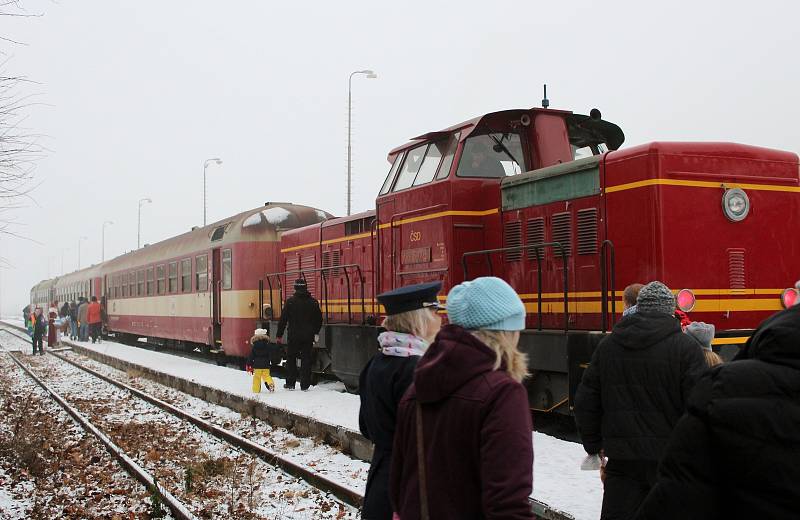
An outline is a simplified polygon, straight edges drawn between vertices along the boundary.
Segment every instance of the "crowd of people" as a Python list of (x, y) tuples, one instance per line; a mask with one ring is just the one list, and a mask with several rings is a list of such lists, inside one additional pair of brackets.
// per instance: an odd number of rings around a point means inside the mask
[(80, 296), (77, 302), (64, 302), (59, 308), (59, 302), (55, 301), (50, 305), (46, 318), (41, 305), (27, 306), (22, 311), (25, 326), (32, 339), (33, 354), (43, 354), (43, 338), (47, 337), (48, 348), (61, 345), (61, 336), (69, 333), (69, 339), (77, 341), (87, 341), (91, 338), (92, 343), (102, 342), (102, 327), (105, 315), (105, 311), (95, 295), (90, 300)]

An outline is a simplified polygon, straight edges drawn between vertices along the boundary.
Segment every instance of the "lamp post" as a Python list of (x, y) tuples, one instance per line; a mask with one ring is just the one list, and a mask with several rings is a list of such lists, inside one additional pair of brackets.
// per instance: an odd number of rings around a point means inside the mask
[(152, 203), (152, 200), (149, 198), (143, 198), (138, 201), (138, 209), (137, 232), (137, 249), (141, 247), (140, 239), (141, 233), (141, 208), (144, 203)]
[(350, 74), (348, 82), (348, 122), (347, 126), (348, 130), (347, 149), (347, 215), (351, 215), (351, 131), (352, 94), (352, 79), (354, 75), (362, 74), (366, 76), (367, 79), (373, 79), (377, 78), (377, 74), (371, 70), (362, 70), (360, 71), (355, 71)]
[(104, 261), (104, 241), (105, 229), (106, 225), (112, 225), (115, 223), (112, 221), (104, 221), (102, 226), (101, 245), (101, 261)]
[(81, 241), (89, 239), (85, 236), (80, 236), (78, 240), (78, 245), (77, 249), (78, 253), (78, 270), (80, 270), (81, 262), (80, 260), (81, 256), (80, 251), (81, 253)]
[(214, 162), (218, 165), (222, 165), (222, 160), (219, 158), (211, 158), (204, 161), (203, 178), (203, 226), (207, 225), (206, 224), (207, 206), (206, 183), (206, 173), (207, 167), (210, 163)]

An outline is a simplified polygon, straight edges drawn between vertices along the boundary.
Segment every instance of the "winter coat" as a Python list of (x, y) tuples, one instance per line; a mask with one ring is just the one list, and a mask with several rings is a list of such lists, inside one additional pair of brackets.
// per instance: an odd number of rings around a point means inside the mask
[(286, 302), (281, 314), (277, 332), (277, 337), (282, 337), (288, 324), (289, 336), (289, 342), (310, 343), (318, 333), (322, 324), (322, 315), (319, 304), (307, 291), (296, 291)]
[(420, 506), (416, 419), (418, 402), (421, 406), (429, 518), (440, 520), (500, 519), (509, 520), (529, 520), (533, 518), (528, 498), (532, 490), (533, 468), (532, 428), (527, 392), (524, 387), (509, 376), (504, 366), (494, 371), (496, 353), (469, 332), (455, 325), (446, 325), (417, 365), (412, 385), (399, 404), (391, 471), (390, 494), (394, 508), (403, 520), (420, 519)]
[(33, 325), (33, 332), (35, 336), (42, 336), (46, 329), (47, 325), (47, 321), (44, 316), (44, 313), (37, 318), (35, 315), (31, 315), (31, 321)]
[(246, 362), (254, 369), (269, 369), (271, 365), (271, 356), (280, 348), (275, 344), (270, 342), (269, 337), (264, 335), (252, 336), (250, 342), (252, 346), (251, 352)]
[(65, 302), (62, 306), (59, 311), (59, 317), (63, 318), (69, 315), (69, 304)]
[(390, 474), (391, 453), (394, 439), (399, 402), (412, 382), (414, 370), (420, 357), (416, 356), (403, 357), (391, 356), (378, 352), (370, 360), (362, 371), (359, 380), (359, 391), (361, 403), (359, 414), (359, 425), (361, 433), (375, 445), (367, 482), (363, 512), (363, 518), (371, 520), (391, 520), (392, 512), (388, 489)]
[(629, 460), (658, 461), (663, 454), (668, 440), (676, 424), (685, 411), (689, 395), (697, 379), (706, 368), (702, 352), (694, 340), (682, 332), (679, 321), (672, 316), (662, 313), (644, 313), (640, 311), (625, 317), (614, 326), (611, 334), (600, 343), (594, 352), (576, 394), (574, 411), (575, 417), (585, 450), (590, 454), (596, 454), (603, 448), (607, 457)]
[(733, 518), (797, 518), (800, 513), (800, 347), (800, 306), (794, 306), (775, 315), (763, 323), (732, 362), (716, 366), (703, 375), (690, 398), (688, 412), (679, 422), (660, 465), (657, 483), (641, 507), (638, 518), (728, 519)]
[(72, 321), (77, 321), (78, 319), (78, 307), (75, 303), (71, 303), (69, 309), (69, 314)]
[(88, 323), (87, 318), (88, 306), (89, 306), (88, 302), (84, 301), (78, 307), (77, 311), (78, 319), (81, 324)]
[(92, 302), (88, 305), (87, 314), (87, 323), (91, 324), (102, 323), (101, 305), (97, 302)]

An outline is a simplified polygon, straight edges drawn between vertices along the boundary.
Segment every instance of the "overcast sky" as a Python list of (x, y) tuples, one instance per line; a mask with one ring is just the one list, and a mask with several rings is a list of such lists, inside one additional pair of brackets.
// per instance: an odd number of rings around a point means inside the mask
[(1, 237), (0, 253), (13, 267), (0, 271), (2, 312), (19, 312), (34, 282), (61, 273), (62, 250), (66, 272), (76, 269), (78, 237), (89, 237), (81, 245), (81, 265), (100, 261), (102, 222), (115, 221), (106, 231), (106, 259), (136, 247), (137, 200), (152, 197), (142, 214), (142, 242), (154, 243), (202, 223), (202, 169), (205, 158), (220, 156), (225, 163), (208, 167), (209, 223), (271, 200), (308, 204), (341, 216), (345, 210), (347, 78), (351, 71), (372, 67), (379, 79), (353, 79), (354, 211), (369, 209), (388, 168), (386, 152), (411, 137), (494, 110), (539, 106), (545, 82), (552, 107), (586, 113), (594, 106), (626, 132), (626, 146), (657, 140), (725, 140), (799, 151), (800, 91), (798, 3), (790, 1), (593, 2), (589, 1), (327, 2), (205, 1), (21, 0), (29, 12), (44, 14), (34, 18), (0, 18), (0, 35), (26, 43), (22, 46), (0, 42), (6, 55), (5, 74), (24, 75), (40, 84), (25, 87), (42, 105), (29, 108), (24, 126), (44, 136), (49, 155), (38, 163), (33, 203), (16, 212), (17, 232), (44, 244)]

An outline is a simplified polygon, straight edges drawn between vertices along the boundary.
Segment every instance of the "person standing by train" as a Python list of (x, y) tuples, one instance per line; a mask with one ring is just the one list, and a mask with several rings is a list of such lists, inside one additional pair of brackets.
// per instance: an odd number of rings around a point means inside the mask
[(78, 339), (83, 342), (88, 340), (88, 326), (87, 317), (88, 307), (88, 303), (85, 297), (81, 296), (79, 299), (79, 303), (77, 312), (78, 316), (79, 330)]
[(702, 322), (692, 322), (683, 330), (686, 334), (696, 341), (698, 345), (702, 350), (706, 364), (710, 368), (723, 363), (722, 358), (712, 350), (712, 344), (715, 334), (715, 328), (713, 324), (709, 324)]
[(274, 392), (275, 388), (273, 380), (270, 373), (270, 364), (272, 352), (278, 347), (270, 342), (267, 329), (255, 329), (254, 336), (250, 339), (251, 349), (251, 353), (247, 360), (246, 369), (253, 376), (252, 387), (253, 393), (261, 393), (262, 380), (269, 392)]
[(69, 309), (70, 329), (70, 340), (78, 340), (78, 316), (77, 311), (78, 307), (75, 301), (71, 301)]
[(87, 320), (92, 341), (92, 343), (100, 342), (101, 338), (102, 320), (102, 312), (100, 303), (98, 301), (96, 296), (91, 296), (91, 302), (88, 306), (87, 311)]
[(403, 287), (377, 295), (377, 300), (385, 309), (386, 317), (382, 324), (385, 331), (378, 336), (378, 351), (370, 360), (360, 374), (359, 389), (361, 404), (359, 415), (359, 425), (362, 434), (374, 443), (374, 450), (367, 481), (362, 518), (368, 520), (392, 520), (392, 509), (389, 497), (389, 483), (391, 452), (393, 443), (397, 408), (400, 400), (412, 381), (414, 368), (441, 327), (441, 319), (437, 312), (438, 306), (437, 297), (442, 285), (440, 281)]
[(294, 295), (287, 299), (279, 321), (277, 333), (277, 343), (282, 345), (284, 332), (288, 329), (287, 367), (287, 375), (284, 387), (289, 390), (294, 390), (298, 375), (297, 361), (300, 360), (300, 387), (302, 391), (307, 391), (311, 384), (311, 361), (313, 344), (322, 324), (322, 315), (319, 304), (310, 294), (305, 279), (297, 279), (294, 283)]
[(575, 418), (584, 448), (590, 456), (603, 452), (609, 458), (605, 468), (604, 494), (601, 515), (602, 520), (631, 519), (655, 481), (658, 462), (663, 454), (672, 431), (685, 410), (687, 401), (697, 379), (705, 369), (705, 360), (695, 341), (683, 333), (679, 321), (673, 316), (676, 308), (674, 295), (662, 282), (653, 281), (642, 288), (637, 299), (637, 312), (624, 317), (615, 325), (611, 333), (595, 349), (588, 367), (585, 371), (575, 397)]
[(32, 329), (32, 338), (33, 356), (38, 352), (43, 356), (43, 338), (47, 325), (41, 307), (37, 305), (35, 308), (33, 313), (30, 318)]
[(441, 520), (479, 519), (530, 520), (534, 519), (529, 500), (533, 482), (533, 457), (532, 424), (527, 391), (522, 382), (527, 374), (527, 358), (517, 347), (521, 332), (525, 327), (526, 310), (517, 293), (504, 281), (495, 277), (483, 277), (455, 286), (448, 295), (447, 306), (450, 324), (442, 328), (416, 367), (414, 381), (399, 403), (391, 464), (390, 495), (395, 510), (402, 520), (430, 519)]
[(52, 348), (56, 346), (58, 342), (58, 332), (57, 327), (55, 322), (58, 317), (58, 307), (57, 302), (52, 302), (48, 310), (48, 320), (47, 337), (48, 347)]
[(639, 292), (644, 285), (640, 283), (636, 283), (626, 286), (623, 293), (623, 300), (624, 308), (622, 317), (635, 313), (637, 309), (636, 304)]

